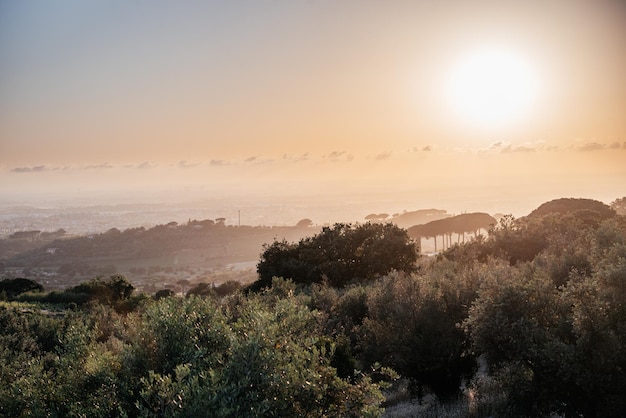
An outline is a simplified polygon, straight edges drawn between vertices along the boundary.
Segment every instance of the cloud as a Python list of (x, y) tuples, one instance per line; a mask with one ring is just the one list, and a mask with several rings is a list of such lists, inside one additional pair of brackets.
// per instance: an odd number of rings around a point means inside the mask
[(322, 157), (324, 159), (328, 159), (329, 161), (336, 162), (344, 161), (349, 162), (353, 160), (354, 156), (350, 154), (345, 151), (334, 151), (329, 154)]
[(379, 161), (387, 160), (387, 159), (391, 158), (392, 154), (391, 152), (384, 152), (374, 156), (374, 160)]
[(580, 145), (578, 148), (579, 151), (584, 151), (582, 152), (601, 150), (606, 148), (606, 146), (607, 145), (596, 142), (591, 142)]
[(497, 150), (505, 148), (510, 145), (505, 143), (504, 141), (496, 141), (489, 145), (490, 146), (486, 149), (489, 150)]
[(488, 146), (486, 148), (478, 149), (478, 153), (499, 153), (503, 154), (518, 153), (529, 153), (536, 152), (539, 150), (546, 149), (545, 146), (544, 141), (527, 142), (523, 144), (519, 145), (515, 145), (504, 141), (497, 141), (492, 143)]
[(431, 145), (427, 145), (422, 147), (415, 146), (409, 149), (408, 152), (412, 153), (425, 152), (429, 152), (433, 150), (433, 148)]
[[(308, 152), (304, 152), (306, 153), (299, 154), (293, 155), (295, 154), (283, 154), (283, 160), (297, 162), (306, 161), (310, 159), (312, 155)], [(332, 158), (336, 158), (340, 156), (344, 152), (340, 153), (334, 152), (329, 155), (329, 156), (335, 154), (337, 155)], [(323, 156), (324, 159), (327, 156)]]
[(185, 160), (181, 160), (177, 164), (179, 168), (184, 169), (192, 168), (198, 166), (198, 164), (196, 163), (189, 163), (189, 162)]
[(347, 152), (343, 151), (332, 151), (328, 156), (324, 156), (324, 158), (335, 159), (339, 158)]
[(106, 163), (92, 165), (88, 165), (83, 168), (89, 170), (94, 169), (109, 169), (113, 168), (113, 165), (112, 165), (107, 162), (104, 162)]
[(228, 162), (224, 160), (220, 159), (212, 159), (209, 164), (212, 166), (223, 166), (228, 165)]
[(252, 156), (250, 157), (246, 159), (245, 158), (245, 162), (253, 162), (257, 160), (258, 158), (258, 156)]
[(471, 146), (466, 146), (462, 148), (454, 148), (460, 152), (468, 152), (475, 153), (473, 152), (482, 153), (498, 153), (510, 146), (511, 145), (503, 141), (495, 141), (485, 147), (479, 148), (474, 148)]
[(11, 172), (20, 173), (31, 173), (42, 172), (58, 170), (58, 168), (54, 168), (48, 167), (45, 165), (37, 165), (39, 166), (21, 167), (17, 167), (10, 170)]
[(125, 168), (142, 170), (151, 169), (157, 167), (158, 165), (156, 162), (152, 161), (144, 161), (144, 162), (137, 164), (129, 164), (124, 166)]
[(536, 148), (530, 145), (527, 145), (517, 146), (508, 145), (502, 149), (500, 153), (521, 153), (536, 152), (537, 150)]
[[(622, 148), (622, 144), (621, 144), (617, 141), (614, 142), (608, 145), (608, 148), (611, 149), (618, 149)], [(626, 143), (623, 144), (626, 145)], [(626, 147), (626, 146), (624, 147), (625, 149)]]

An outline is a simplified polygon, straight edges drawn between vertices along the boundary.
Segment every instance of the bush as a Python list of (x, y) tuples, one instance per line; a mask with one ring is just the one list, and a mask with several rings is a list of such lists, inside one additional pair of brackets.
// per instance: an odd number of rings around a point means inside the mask
[[(315, 313), (305, 309), (296, 296), (277, 299), (263, 295), (239, 300), (236, 307), (236, 315), (222, 314), (214, 300), (191, 297), (187, 299), (163, 299), (146, 308), (144, 321), (140, 322), (138, 334), (133, 338), (135, 370), (145, 370), (141, 374), (139, 407), (141, 416), (206, 416), (219, 417), (296, 416), (343, 417), (380, 416), (382, 396), (376, 386), (365, 376), (357, 376), (354, 384), (337, 376), (336, 370), (331, 364), (335, 344), (319, 338)], [(149, 362), (137, 368), (142, 359)]]
[(457, 391), (462, 377), (473, 370), (473, 360), (464, 356), (463, 350), (465, 337), (463, 331), (456, 326), (460, 319), (448, 311), (442, 295), (434, 284), (423, 277), (413, 275), (391, 274), (372, 287), (368, 294), (367, 304), (368, 314), (358, 330), (358, 345), (363, 359), (369, 363), (379, 362), (394, 369), (402, 376), (414, 379), (418, 386), (429, 386), (437, 395), (449, 396)]

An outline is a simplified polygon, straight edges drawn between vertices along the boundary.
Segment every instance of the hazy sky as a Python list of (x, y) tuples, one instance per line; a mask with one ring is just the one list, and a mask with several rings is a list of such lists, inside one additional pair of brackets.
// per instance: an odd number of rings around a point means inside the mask
[[(533, 204), (560, 197), (589, 197), (608, 201), (626, 195), (626, 2), (620, 0), (484, 1), (333, 1), (329, 0), (215, 1), (16, 1), (0, 1), (0, 201), (56, 194), (70, 197), (76, 193), (141, 192), (180, 189), (217, 196), (221, 193), (249, 195), (381, 193), (386, 191), (416, 196), (415, 209), (458, 199), (457, 210), (474, 210), (493, 199), (512, 205), (531, 198)], [(471, 67), (483, 50), (496, 56)], [(508, 111), (508, 99), (520, 101)], [(492, 87), (497, 86), (496, 99), (490, 99)], [(514, 68), (501, 63), (506, 56)]]

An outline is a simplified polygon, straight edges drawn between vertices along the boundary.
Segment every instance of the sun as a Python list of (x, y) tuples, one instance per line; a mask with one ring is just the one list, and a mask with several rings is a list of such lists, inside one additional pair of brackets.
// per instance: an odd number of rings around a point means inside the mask
[(498, 128), (510, 125), (524, 118), (532, 108), (539, 94), (538, 78), (529, 60), (519, 53), (511, 49), (491, 47), (474, 50), (462, 56), (452, 67), (446, 80), (445, 93), (448, 104), (459, 116), (471, 124), (486, 128)]

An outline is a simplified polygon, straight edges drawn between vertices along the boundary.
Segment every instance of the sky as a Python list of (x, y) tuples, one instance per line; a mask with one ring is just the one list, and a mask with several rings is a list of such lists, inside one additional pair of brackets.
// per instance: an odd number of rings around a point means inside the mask
[(453, 211), (523, 212), (558, 197), (587, 197), (609, 202), (626, 194), (626, 2), (620, 0), (486, 1), (367, 1), (294, 0), (164, 1), (103, 1), (0, 1), (0, 200), (13, 203), (66, 199), (144, 199), (177, 191), (192, 197), (281, 199), (288, 197), (338, 199), (355, 196), (390, 205), (396, 199), (409, 209), (443, 206)]

